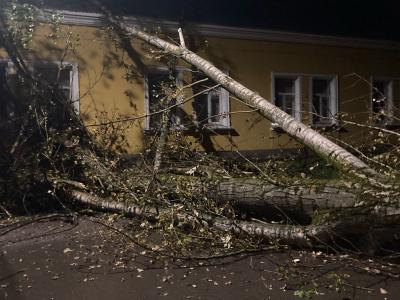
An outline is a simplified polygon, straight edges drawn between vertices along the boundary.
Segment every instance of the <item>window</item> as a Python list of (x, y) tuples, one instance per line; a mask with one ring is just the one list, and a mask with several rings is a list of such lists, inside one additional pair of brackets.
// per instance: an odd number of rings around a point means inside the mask
[(16, 97), (21, 97), (20, 93), (24, 91), (17, 86), (18, 82), (15, 76), (10, 76), (11, 72), (15, 74), (12, 67), (11, 62), (9, 67), (8, 61), (2, 60), (0, 62), (0, 107), (1, 105), (0, 112), (0, 120), (3, 116), (4, 118), (13, 117), (16, 111), (15, 102), (12, 100)]
[[(212, 89), (196, 97), (193, 105), (195, 113), (197, 123), (202, 126), (204, 126), (213, 129), (217, 129), (230, 128), (230, 113), (229, 92), (221, 87), (217, 87), (214, 89)], [(193, 93), (195, 94), (200, 93), (205, 90), (209, 89), (218, 84), (209, 79), (203, 83), (193, 87)], [(204, 76), (200, 76), (200, 78), (195, 78), (194, 81), (204, 78)]]
[[(56, 88), (64, 95), (66, 100), (72, 104), (75, 112), (79, 114), (79, 81), (77, 64), (64, 62), (62, 63), (54, 62), (36, 61), (29, 67), (36, 78), (46, 85)], [(7, 60), (2, 60), (0, 69), (1, 77), (8, 82), (7, 83), (14, 93), (21, 94), (20, 87), (15, 68), (11, 62)]]
[(316, 77), (312, 77), (311, 84), (311, 91), (312, 99), (311, 103), (312, 125), (331, 125), (335, 123), (335, 116), (337, 113), (337, 108), (338, 104), (337, 97), (337, 81), (335, 77), (314, 76)]
[(302, 119), (301, 118), (300, 104), (300, 87), (301, 85), (299, 76), (285, 75), (275, 75), (273, 82), (273, 97), (275, 105), (280, 108), (284, 111), (298, 120)]
[[(146, 113), (148, 116), (146, 119), (146, 129), (158, 129), (161, 125), (162, 113), (154, 113), (176, 104), (182, 101), (182, 97), (173, 97), (176, 92), (177, 88), (182, 87), (182, 74), (181, 70), (171, 70), (159, 67), (160, 68), (154, 68), (150, 70), (145, 79), (145, 103)], [(169, 115), (170, 127), (177, 128), (182, 127), (181, 121), (182, 111), (182, 107), (179, 105), (172, 108), (168, 113)]]
[(372, 116), (375, 123), (380, 124), (384, 124), (388, 122), (390, 118), (392, 113), (393, 93), (393, 81), (385, 79), (373, 79), (372, 82), (372, 104), (371, 102), (373, 116)]

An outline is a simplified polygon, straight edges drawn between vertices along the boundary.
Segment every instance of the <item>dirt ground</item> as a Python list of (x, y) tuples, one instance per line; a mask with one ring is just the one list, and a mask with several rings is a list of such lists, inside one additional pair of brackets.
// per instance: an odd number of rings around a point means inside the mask
[(324, 299), (400, 299), (400, 270), (397, 265), (370, 259), (357, 259), (347, 255), (328, 255), (318, 252), (286, 251), (247, 255), (203, 261), (190, 261), (178, 264), (170, 260), (156, 260), (140, 247), (129, 244), (124, 237), (92, 220), (104, 220), (100, 215), (95, 217), (79, 217), (76, 222), (66, 222), (62, 220), (45, 218), (40, 221), (31, 222), (11, 220), (0, 221), (0, 299), (20, 300), (25, 299), (53, 299), (60, 300), (80, 299), (84, 300), (95, 299), (231, 299), (299, 299), (303, 298)]

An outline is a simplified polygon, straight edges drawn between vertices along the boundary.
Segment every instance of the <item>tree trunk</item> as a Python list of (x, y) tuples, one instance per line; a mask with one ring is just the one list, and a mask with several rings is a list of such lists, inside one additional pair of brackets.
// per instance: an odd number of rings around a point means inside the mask
[(197, 223), (207, 227), (211, 226), (223, 231), (238, 233), (244, 233), (265, 238), (271, 240), (279, 240), (289, 245), (301, 247), (310, 246), (314, 245), (314, 241), (323, 242), (328, 242), (330, 235), (326, 233), (330, 225), (304, 226), (278, 225), (274, 224), (250, 222), (237, 220), (232, 220), (228, 218), (199, 213), (197, 216), (183, 212), (175, 212), (171, 209), (152, 207), (142, 207), (135, 205), (129, 205), (100, 198), (91, 194), (75, 189), (70, 189), (66, 191), (73, 199), (82, 205), (86, 205), (96, 210), (120, 213), (134, 217), (141, 217), (155, 222), (162, 213), (164, 215), (170, 213), (176, 221), (188, 224), (195, 227)]
[(169, 117), (170, 113), (167, 111), (162, 113), (161, 121), (160, 134), (158, 140), (155, 156), (154, 161), (154, 165), (153, 170), (154, 174), (158, 173), (162, 163), (162, 159), (164, 151), (166, 146), (168, 133), (169, 129)]
[(262, 179), (248, 178), (230, 178), (230, 179), (214, 177), (211, 169), (200, 167), (195, 170), (188, 168), (167, 168), (167, 173), (159, 173), (158, 178), (163, 184), (165, 189), (173, 194), (179, 184), (189, 185), (193, 195), (206, 195), (207, 198), (215, 200), (221, 204), (228, 204), (232, 206), (237, 214), (273, 221), (281, 221), (304, 224), (310, 224), (315, 217), (319, 218), (320, 214), (329, 213), (337, 218), (342, 215), (348, 216), (354, 210), (357, 215), (362, 211), (365, 216), (376, 213), (382, 216), (400, 216), (400, 210), (399, 206), (400, 192), (396, 190), (388, 191), (369, 189), (367, 185), (354, 184), (349, 185), (342, 181), (334, 182), (314, 182), (282, 183), (278, 185), (274, 183), (270, 183)]
[(162, 50), (167, 53), (178, 57), (196, 67), (237, 97), (249, 105), (258, 109), (259, 113), (265, 117), (270, 121), (277, 124), (288, 134), (296, 140), (308, 147), (316, 153), (342, 170), (347, 171), (354, 171), (365, 174), (377, 176), (376, 171), (371, 168), (362, 161), (344, 149), (304, 124), (298, 121), (288, 114), (255, 92), (247, 88), (224, 73), (209, 62), (184, 47), (175, 45), (157, 37), (149, 34), (123, 22), (117, 22), (109, 15), (109, 21), (125, 30), (130, 35), (138, 38)]
[(199, 226), (213, 227), (220, 230), (237, 234), (247, 234), (273, 241), (279, 241), (288, 245), (298, 247), (320, 247), (336, 249), (351, 248), (358, 251), (374, 253), (384, 247), (398, 247), (399, 238), (397, 233), (400, 227), (398, 215), (392, 217), (378, 212), (372, 216), (358, 215), (319, 225), (285, 225), (243, 221), (202, 213), (194, 215), (184, 211), (177, 211), (173, 209), (152, 207), (143, 207), (106, 200), (77, 189), (66, 189), (69, 196), (82, 205), (86, 205), (97, 210), (121, 213), (129, 216), (146, 218), (152, 221), (158, 221), (159, 216), (169, 214), (175, 221), (187, 224), (194, 227)]
[(303, 185), (277, 186), (253, 179), (233, 179), (222, 181), (217, 187), (217, 193), (223, 202), (227, 201), (230, 202), (237, 212), (244, 212), (249, 214), (258, 218), (266, 218), (272, 220), (284, 220), (288, 219), (305, 224), (310, 223), (316, 211), (332, 209), (351, 208), (356, 205), (358, 196), (355, 190), (351, 191), (343, 185), (325, 184), (312, 185), (308, 186)]

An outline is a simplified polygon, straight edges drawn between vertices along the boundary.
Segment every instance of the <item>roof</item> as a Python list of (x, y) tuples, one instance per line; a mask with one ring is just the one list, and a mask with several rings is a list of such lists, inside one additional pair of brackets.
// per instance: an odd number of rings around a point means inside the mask
[[(184, 23), (191, 22), (205, 24), (296, 32), (314, 34), (400, 41), (400, 32), (398, 28), (398, 16), (400, 8), (396, 1), (390, 0), (370, 1), (348, 0), (344, 1), (338, 0), (245, 0), (161, 0), (97, 0), (114, 13), (120, 15), (127, 15), (161, 19)], [(67, 2), (58, 0), (41, 0), (46, 7), (73, 11), (96, 12), (95, 6), (89, 1), (71, 0)]]

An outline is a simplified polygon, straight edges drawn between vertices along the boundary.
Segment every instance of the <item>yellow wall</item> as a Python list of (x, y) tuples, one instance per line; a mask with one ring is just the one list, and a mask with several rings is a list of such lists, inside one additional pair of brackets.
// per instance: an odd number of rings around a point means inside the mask
[[(307, 123), (309, 107), (309, 75), (314, 74), (338, 75), (339, 88), (339, 112), (348, 112), (356, 116), (357, 120), (364, 121), (368, 118), (370, 110), (370, 84), (363, 79), (369, 80), (372, 75), (377, 76), (400, 78), (400, 51), (358, 49), (354, 48), (232, 39), (203, 37), (201, 41), (207, 39), (207, 47), (203, 47), (198, 53), (222, 69), (227, 69), (232, 77), (266, 98), (271, 100), (271, 77), (273, 72), (303, 74), (302, 87), (302, 100), (303, 118)], [(76, 27), (63, 27), (62, 34), (73, 33), (69, 40), (78, 44), (74, 53), (68, 53), (64, 60), (73, 61), (79, 63), (80, 105), (81, 114), (86, 124), (90, 125), (97, 122), (94, 118), (96, 111), (118, 112), (127, 117), (144, 115), (145, 111), (144, 106), (144, 85), (142, 79), (129, 81), (125, 80), (126, 70), (120, 63), (133, 64), (128, 54), (119, 49), (104, 31), (91, 27)], [(280, 136), (271, 130), (270, 123), (256, 113), (233, 113), (231, 117), (231, 123), (238, 136), (215, 136), (211, 137), (217, 150), (257, 150), (281, 148), (292, 148), (296, 146), (285, 134)], [(64, 53), (66, 38), (58, 39), (56, 45), (47, 39), (48, 29), (42, 28), (38, 31), (33, 48), (37, 51), (33, 54), (40, 59), (60, 60)], [(126, 133), (129, 143), (128, 152), (135, 153), (143, 150), (144, 126), (144, 119), (132, 123)], [(153, 60), (140, 42), (136, 41), (133, 46), (141, 55), (147, 65), (157, 65), (161, 62)], [(240, 102), (231, 98), (231, 112), (251, 110)], [(396, 82), (395, 91), (395, 106), (399, 106), (400, 87)], [(351, 128), (350, 132), (341, 136), (354, 139), (360, 132)], [(191, 106), (189, 102), (185, 106), (186, 112), (191, 115)], [(190, 96), (189, 90), (186, 96)], [(234, 147), (229, 141), (233, 141)], [(201, 150), (201, 146), (196, 147)]]

